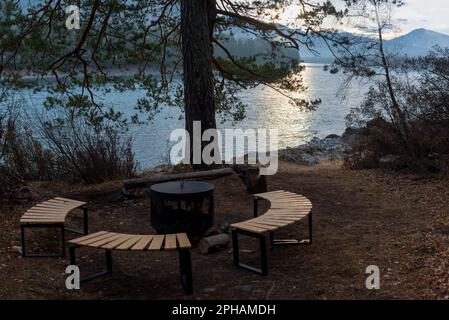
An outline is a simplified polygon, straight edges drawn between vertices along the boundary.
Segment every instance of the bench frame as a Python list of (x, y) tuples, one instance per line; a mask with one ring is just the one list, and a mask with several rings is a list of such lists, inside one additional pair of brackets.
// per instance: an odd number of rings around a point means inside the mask
[[(66, 257), (65, 232), (66, 230), (73, 233), (83, 235), (88, 235), (88, 209), (83, 206), (78, 208), (83, 210), (83, 229), (82, 231), (69, 228), (65, 227), (65, 223), (49, 223), (45, 224), (41, 223), (31, 223), (21, 224), (20, 228), (21, 228), (22, 255), (22, 257)], [(26, 229), (34, 229), (41, 228), (49, 228), (60, 229), (61, 233), (61, 252), (26, 252), (26, 244), (25, 233)]]
[[(234, 265), (243, 269), (265, 276), (268, 274), (267, 249), (266, 241), (267, 241), (266, 233), (261, 233), (253, 232), (236, 228), (231, 228), (232, 233), (233, 251)], [(240, 262), (240, 257), (238, 237), (239, 234), (255, 238), (259, 240), (260, 244), (260, 268), (247, 265)], [(274, 231), (268, 231), (269, 235), (271, 250), (276, 246), (297, 245), (312, 245), (312, 233), (313, 229), (312, 225), (312, 210), (308, 214), (308, 239), (301, 240), (293, 239), (274, 239)], [(254, 210), (253, 212), (254, 218), (258, 218), (258, 200), (264, 199), (256, 196), (254, 198)]]
[[(179, 262), (181, 279), (181, 284), (186, 294), (193, 294), (193, 280), (192, 276), (191, 255), (190, 249), (182, 249), (178, 248), (177, 250), (179, 254)], [(112, 272), (112, 250), (105, 249), (99, 248), (95, 248), (98, 249), (105, 250), (106, 258), (106, 270), (89, 276), (85, 278), (80, 280), (80, 283), (84, 283), (104, 276), (110, 275)], [(72, 244), (69, 248), (70, 258), (70, 265), (76, 265), (76, 248), (87, 247), (89, 246), (85, 246)], [(160, 251), (164, 251), (162, 248)]]

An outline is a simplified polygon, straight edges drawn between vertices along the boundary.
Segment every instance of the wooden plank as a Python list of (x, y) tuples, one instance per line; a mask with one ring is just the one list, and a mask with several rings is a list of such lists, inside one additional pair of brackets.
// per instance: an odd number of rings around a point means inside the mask
[(249, 225), (244, 222), (240, 222), (242, 223), (237, 223), (230, 226), (239, 229), (241, 229), (247, 231), (258, 233), (263, 233), (267, 231), (268, 230), (258, 227)]
[(47, 204), (37, 204), (37, 205), (31, 208), (32, 209), (45, 209), (62, 210), (66, 211), (69, 210), (73, 210), (69, 207), (65, 206), (51, 206)]
[(271, 199), (270, 201), (273, 203), (302, 203), (300, 204), (306, 203), (310, 203), (310, 201), (305, 199), (299, 199), (293, 198), (291, 199)]
[(153, 235), (145, 235), (147, 236), (142, 236), (142, 238), (135, 244), (130, 248), (130, 250), (135, 251), (142, 251), (146, 249), (154, 237)]
[(38, 207), (33, 207), (27, 210), (28, 211), (52, 211), (63, 212), (67, 212), (70, 210), (66, 208), (56, 208)]
[(142, 235), (133, 235), (132, 237), (122, 244), (115, 249), (119, 250), (128, 250), (135, 244), (144, 236)]
[(106, 244), (111, 242), (124, 236), (123, 234), (115, 234), (114, 236), (108, 237), (104, 239), (93, 241), (88, 244), (89, 247), (93, 247), (97, 248), (101, 247)]
[(64, 222), (64, 220), (32, 220), (26, 219), (28, 220), (20, 220), (20, 223), (23, 224), (52, 224), (50, 225), (57, 224), (63, 224)]
[(65, 214), (69, 212), (67, 210), (57, 209), (45, 209), (33, 208), (28, 210), (24, 213), (30, 212), (39, 213), (43, 213), (47, 212), (52, 213), (60, 213)]
[(65, 211), (49, 211), (45, 210), (41, 211), (35, 210), (29, 210), (31, 211), (27, 211), (23, 214), (51, 214), (58, 215), (62, 217), (63, 217), (67, 216), (69, 212)]
[(20, 219), (24, 219), (41, 218), (48, 218), (61, 220), (65, 220), (64, 218), (57, 215), (47, 215), (41, 214), (43, 215), (38, 215), (28, 214), (30, 215), (25, 215)]
[(30, 218), (26, 217), (20, 219), (20, 222), (34, 222), (51, 223), (64, 223), (64, 219), (52, 218), (42, 217), (34, 218)]
[(266, 218), (258, 218), (259, 223), (260, 222), (264, 222), (262, 223), (267, 224), (269, 225), (281, 227), (286, 225), (287, 222), (285, 221), (274, 220)]
[(148, 250), (152, 251), (161, 250), (162, 246), (165, 236), (166, 235), (155, 235), (148, 249)]
[(54, 198), (54, 200), (58, 200), (63, 201), (75, 203), (81, 205), (85, 205), (88, 203), (86, 202), (85, 202), (77, 200), (71, 199), (61, 197), (58, 197)]
[(178, 242), (180, 248), (182, 249), (186, 249), (191, 248), (191, 244), (186, 234), (184, 233), (180, 233), (176, 235)]
[(272, 225), (265, 224), (262, 222), (257, 222), (249, 220), (248, 221), (244, 221), (245, 225), (247, 225), (264, 229), (267, 231), (273, 231), (278, 229), (280, 227), (274, 226), (270, 226)]
[(100, 231), (75, 239), (68, 241), (71, 243), (75, 243), (86, 240), (99, 236), (109, 233), (106, 231)]
[(40, 204), (36, 204), (36, 205), (30, 208), (31, 209), (41, 209), (41, 210), (45, 209), (62, 210), (67, 210), (70, 208), (67, 206), (60, 206), (52, 205), (41, 203)]
[(177, 247), (176, 234), (167, 234), (165, 238), (165, 242), (164, 249), (167, 250), (176, 250)]
[(257, 197), (261, 197), (277, 194), (286, 192), (283, 190), (278, 190), (276, 191), (267, 192), (263, 193), (255, 194), (253, 196)]
[(63, 221), (65, 220), (64, 217), (56, 216), (37, 215), (31, 215), (33, 216), (22, 216), (21, 219), (54, 219)]
[(112, 250), (114, 249), (128, 240), (132, 237), (134, 236), (132, 235), (123, 234), (122, 236), (113, 241), (101, 246), (102, 249)]
[(299, 221), (303, 219), (303, 217), (299, 217), (283, 216), (272, 216), (278, 219), (279, 219), (287, 221)]
[(111, 237), (117, 234), (112, 232), (107, 232), (106, 234), (98, 235), (97, 237), (93, 237), (88, 239), (76, 242), (77, 244), (82, 245), (88, 245), (97, 241)]

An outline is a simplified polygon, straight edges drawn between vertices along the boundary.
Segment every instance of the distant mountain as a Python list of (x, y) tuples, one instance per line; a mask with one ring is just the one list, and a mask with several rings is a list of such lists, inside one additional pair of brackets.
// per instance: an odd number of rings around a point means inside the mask
[[(386, 51), (404, 56), (413, 57), (422, 56), (429, 52), (434, 46), (447, 47), (449, 48), (449, 35), (444, 34), (425, 29), (416, 29), (405, 35), (389, 40), (385, 41)], [(305, 47), (301, 48), (299, 52), (301, 59), (307, 62), (320, 62), (327, 63), (333, 61), (334, 58), (326, 43), (321, 38), (315, 38), (313, 49), (315, 53), (312, 52)], [(234, 33), (236, 38), (241, 39), (253, 39), (253, 35), (246, 35), (243, 33), (238, 31)], [(362, 36), (358, 36), (349, 34), (343, 34), (352, 37), (358, 37), (362, 40), (367, 39)]]
[(393, 52), (397, 52), (402, 55), (406, 55), (410, 57), (422, 56), (428, 53), (434, 46), (447, 47), (449, 48), (449, 35), (447, 35), (429, 30), (425, 29), (417, 29), (407, 34), (391, 40), (386, 41), (386, 47), (388, 51)]

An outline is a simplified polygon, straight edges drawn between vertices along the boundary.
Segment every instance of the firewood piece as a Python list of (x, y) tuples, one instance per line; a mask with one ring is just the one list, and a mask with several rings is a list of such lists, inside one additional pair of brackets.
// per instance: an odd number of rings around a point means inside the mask
[(219, 235), (215, 235), (208, 237), (202, 238), (199, 242), (198, 247), (200, 251), (201, 254), (205, 255), (227, 248), (230, 242), (230, 237), (226, 234), (217, 234)]

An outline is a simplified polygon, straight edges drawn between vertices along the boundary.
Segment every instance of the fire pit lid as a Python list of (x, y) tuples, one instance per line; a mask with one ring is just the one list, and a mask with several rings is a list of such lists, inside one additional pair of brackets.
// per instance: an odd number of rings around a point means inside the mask
[(206, 193), (210, 192), (214, 190), (214, 186), (210, 183), (197, 181), (175, 181), (173, 182), (169, 182), (157, 184), (151, 186), (151, 191), (163, 194), (180, 195), (190, 195), (197, 194)]

